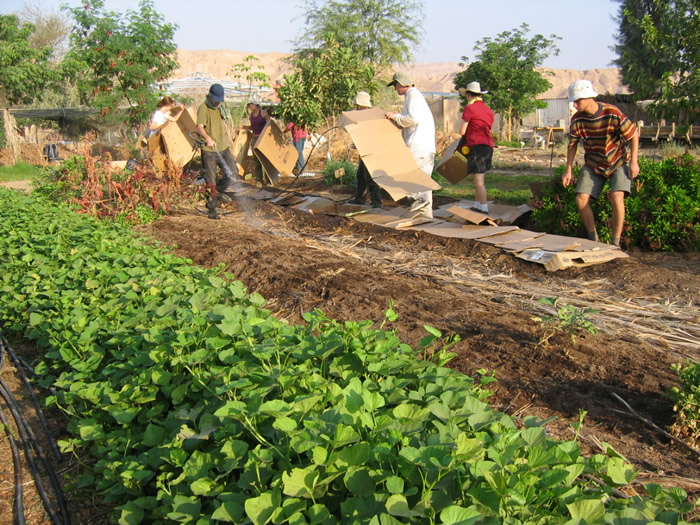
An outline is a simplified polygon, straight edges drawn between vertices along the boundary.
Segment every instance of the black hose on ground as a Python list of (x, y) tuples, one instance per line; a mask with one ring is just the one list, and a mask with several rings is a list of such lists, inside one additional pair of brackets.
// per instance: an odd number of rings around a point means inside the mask
[[(70, 525), (70, 520), (61, 486), (51, 465), (47, 459), (37, 438), (23, 414), (17, 402), (4, 380), (0, 377), (0, 394), (11, 413), (22, 441), (26, 459), (33, 477), (37, 491), (41, 499), (45, 509), (51, 520), (56, 525)], [(52, 485), (60, 512), (60, 516), (48, 496), (40, 475), (37, 459), (40, 461)], [(10, 346), (0, 334), (0, 362), (4, 362), (5, 354)], [(42, 412), (39, 406), (38, 412)]]
[[(15, 490), (14, 501), (14, 522), (19, 525), (25, 525), (23, 506), (22, 473), (22, 465), (18, 447), (11, 430), (8, 420), (3, 410), (0, 410), (0, 420), (4, 426), (8, 439), (10, 445), (13, 458), (14, 474), (14, 486)], [(0, 371), (4, 367), (5, 353), (0, 351)]]

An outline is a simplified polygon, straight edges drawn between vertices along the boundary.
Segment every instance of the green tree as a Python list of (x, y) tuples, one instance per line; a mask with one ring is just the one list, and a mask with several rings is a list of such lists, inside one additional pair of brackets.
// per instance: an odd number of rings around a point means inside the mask
[(374, 65), (381, 71), (395, 63), (409, 63), (412, 59), (412, 49), (418, 45), (423, 32), (423, 2), (407, 0), (306, 0), (305, 9), (305, 21), (306, 27), (296, 44), (300, 53), (323, 46), (327, 42), (335, 41), (343, 48), (351, 49), (363, 59)]
[(337, 43), (332, 42), (308, 56), (295, 55), (294, 72), (284, 76), (284, 81), (279, 91), (280, 101), (276, 114), (285, 121), (313, 130), (325, 123), (333, 127), (340, 112), (351, 109), (355, 94), (362, 89), (372, 91), (375, 74), (374, 68), (359, 56), (356, 51), (342, 47)]
[(79, 90), (84, 101), (101, 111), (102, 116), (108, 115), (121, 106), (127, 105), (124, 120), (132, 126), (143, 125), (160, 95), (154, 90), (153, 86), (167, 79), (178, 64), (175, 58), (176, 47), (173, 38), (177, 26), (164, 22), (163, 18), (155, 9), (152, 0), (141, 0), (137, 11), (128, 10), (125, 14), (106, 11), (102, 0), (85, 0), (84, 6), (68, 9), (75, 21), (76, 27), (70, 38), (70, 49), (65, 61), (65, 70), (76, 78)]
[(624, 83), (629, 86), (638, 100), (649, 99), (654, 100), (649, 109), (655, 116), (691, 123), (698, 118), (698, 109), (700, 105), (700, 11), (697, 0), (617, 0), (620, 4), (618, 17), (619, 29), (614, 48), (619, 57), (613, 62), (620, 68)]
[(54, 78), (54, 72), (49, 64), (53, 52), (50, 47), (34, 48), (29, 41), (35, 30), (34, 26), (30, 24), (20, 24), (18, 17), (14, 15), (0, 15), (0, 106), (5, 107), (12, 104), (23, 103), (30, 103), (40, 91), (43, 86)]
[[(487, 37), (477, 42), (473, 50), (478, 51), (477, 59), (456, 75), (454, 83), (457, 88), (465, 87), (470, 81), (478, 81), (489, 93), (485, 99), (493, 110), (501, 114), (503, 124), (502, 135), (507, 140), (511, 140), (514, 128), (518, 126), (521, 118), (539, 108), (547, 107), (545, 103), (535, 98), (551, 87), (551, 83), (536, 69), (551, 55), (558, 55), (559, 51), (554, 42), (561, 38), (553, 34), (548, 37), (538, 34), (528, 39), (529, 25), (524, 23), (518, 28), (500, 33), (495, 39)], [(467, 57), (463, 56), (461, 66), (465, 66), (468, 61)]]
[(240, 83), (243, 78), (248, 82), (249, 99), (251, 97), (254, 86), (263, 87), (271, 87), (269, 83), (270, 77), (264, 71), (264, 66), (256, 64), (261, 60), (256, 56), (250, 55), (245, 57), (242, 62), (234, 64), (233, 65), (230, 72), (235, 79)]

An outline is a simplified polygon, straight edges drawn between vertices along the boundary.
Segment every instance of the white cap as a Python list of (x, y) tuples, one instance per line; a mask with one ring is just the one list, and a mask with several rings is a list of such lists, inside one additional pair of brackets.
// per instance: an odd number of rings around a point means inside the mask
[(587, 80), (577, 80), (570, 85), (568, 91), (568, 102), (574, 102), (577, 100), (589, 98), (594, 98), (598, 96), (593, 87), (591, 82)]
[(360, 106), (370, 108), (372, 107), (369, 92), (361, 91), (356, 94), (356, 96), (354, 100), (354, 104)]
[(467, 92), (478, 94), (487, 94), (489, 91), (481, 91), (480, 83), (475, 81), (474, 81), (467, 84), (466, 88), (459, 88), (459, 92), (462, 96), (466, 97)]

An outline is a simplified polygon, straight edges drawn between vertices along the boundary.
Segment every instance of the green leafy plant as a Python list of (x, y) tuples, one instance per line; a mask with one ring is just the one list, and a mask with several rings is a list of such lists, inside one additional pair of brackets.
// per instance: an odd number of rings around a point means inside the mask
[(357, 165), (347, 160), (332, 160), (327, 162), (323, 170), (323, 179), (325, 184), (330, 186), (333, 185), (340, 184), (356, 186), (357, 182)]
[(558, 333), (563, 333), (570, 337), (573, 343), (579, 330), (584, 330), (593, 335), (599, 331), (588, 316), (598, 311), (590, 307), (584, 308), (577, 308), (571, 305), (558, 305), (559, 298), (549, 297), (539, 299), (539, 303), (551, 306), (555, 309), (556, 315), (543, 315), (532, 318), (541, 323), (545, 328), (544, 333), (540, 339), (538, 345), (546, 345), (551, 337)]
[[(625, 245), (654, 250), (679, 250), (683, 251), (700, 249), (700, 162), (688, 154), (658, 162), (643, 158), (639, 158), (640, 176), (633, 182), (632, 193), (625, 199), (626, 215), (622, 238)], [(562, 186), (558, 177), (548, 185), (543, 185), (541, 194), (533, 199), (529, 228), (555, 234), (585, 237), (585, 233), (575, 202), (575, 188)], [(610, 231), (609, 222), (612, 212), (607, 196), (607, 185), (599, 199), (591, 203), (596, 219), (598, 234), (603, 242), (610, 242)], [(560, 166), (556, 171), (558, 175), (562, 175), (564, 167)]]
[[(586, 458), (577, 442), (552, 440), (539, 419), (527, 416), (521, 424), (489, 406), (482, 386), (494, 378), (483, 370), (480, 381), (432, 362), (448, 356), (429, 351), (433, 361), (422, 359), (393, 332), (374, 329), (372, 320), (337, 322), (318, 310), (304, 314), (305, 324), (293, 327), (269, 314), (264, 299), (217, 269), (203, 269), (141, 239), (117, 224), (77, 213), (43, 198), (0, 189), (0, 324), (5, 331), (30, 338), (43, 348), (42, 361), (34, 366), (41, 386), (50, 387), (44, 403), (64, 412), (70, 423), (59, 447), (82, 460), (73, 485), (90, 490), (116, 510), (110, 521), (130, 524), (175, 522), (284, 523), (516, 523), (524, 518), (533, 523), (652, 521), (679, 524), (692, 507), (684, 490), (646, 484), (647, 496), (616, 498), (614, 488), (628, 486), (636, 471), (612, 450)], [(424, 348), (441, 348), (438, 333), (429, 329), (431, 340)], [(396, 316), (391, 305), (386, 314), (388, 322)]]
[(674, 403), (674, 410), (676, 414), (676, 419), (671, 428), (673, 434), (697, 447), (700, 443), (700, 363), (687, 361), (683, 364), (672, 364), (672, 369), (679, 376), (680, 386), (671, 388), (668, 395)]

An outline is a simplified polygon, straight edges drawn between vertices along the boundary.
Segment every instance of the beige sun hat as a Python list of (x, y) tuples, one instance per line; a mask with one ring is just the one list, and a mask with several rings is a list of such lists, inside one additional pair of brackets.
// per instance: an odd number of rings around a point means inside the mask
[(372, 107), (371, 100), (369, 93), (361, 91), (356, 94), (354, 101), (354, 105), (370, 108)]
[(403, 86), (413, 86), (414, 82), (411, 76), (405, 72), (401, 71), (395, 73), (392, 78), (392, 81), (386, 86), (393, 86), (397, 83)]
[(467, 92), (478, 94), (487, 94), (489, 91), (481, 91), (480, 83), (475, 81), (474, 81), (467, 84), (466, 88), (458, 88), (459, 94), (466, 98)]

